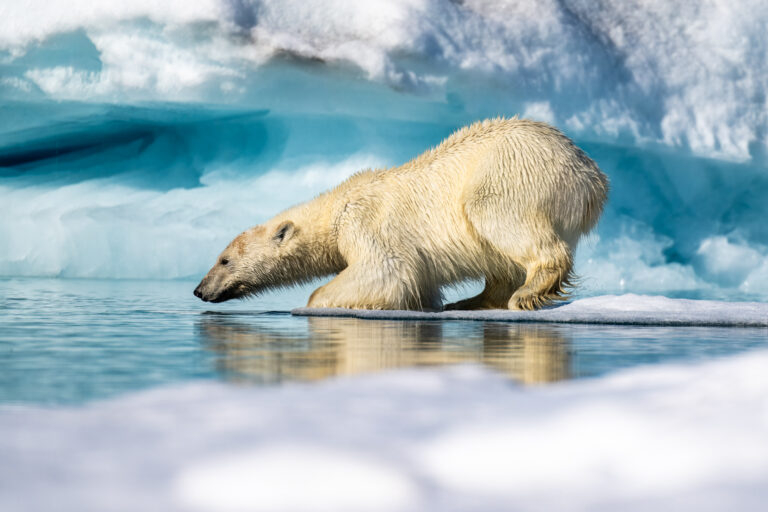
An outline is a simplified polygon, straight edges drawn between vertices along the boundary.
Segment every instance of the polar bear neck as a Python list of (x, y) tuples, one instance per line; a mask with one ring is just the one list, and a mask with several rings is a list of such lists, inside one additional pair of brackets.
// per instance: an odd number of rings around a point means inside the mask
[(290, 220), (296, 225), (298, 240), (287, 263), (291, 266), (292, 276), (299, 282), (307, 281), (339, 273), (347, 265), (338, 249), (338, 234), (336, 228), (336, 222), (337, 214), (334, 202), (327, 192), (307, 202), (296, 206), (287, 210), (274, 219), (279, 222)]

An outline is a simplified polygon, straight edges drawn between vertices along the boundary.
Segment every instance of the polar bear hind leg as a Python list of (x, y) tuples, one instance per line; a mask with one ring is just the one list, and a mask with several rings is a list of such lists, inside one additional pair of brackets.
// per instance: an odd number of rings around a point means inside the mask
[(522, 262), (526, 271), (526, 277), (524, 285), (516, 290), (509, 300), (507, 307), (511, 309), (524, 310), (533, 310), (550, 305), (557, 301), (567, 298), (567, 289), (572, 286), (573, 276), (573, 263), (570, 249), (566, 243), (561, 241), (554, 241), (535, 252), (536, 256), (523, 258)]
[(502, 278), (487, 279), (486, 289), (476, 297), (450, 305), (450, 309), (469, 309), (502, 308), (529, 310), (537, 309), (567, 297), (567, 291), (573, 280), (573, 264), (571, 246), (557, 234), (547, 215), (528, 205), (515, 204), (511, 198), (482, 194), (472, 194), (483, 199), (466, 202), (464, 209), (466, 216), (482, 243), (488, 246), (494, 254), (489, 257), (487, 275), (506, 276)]
[[(509, 238), (506, 243), (498, 238), (492, 244), (495, 250), (502, 254), (492, 275), (505, 275), (503, 278), (487, 276), (485, 289), (479, 295), (445, 306), (446, 310), (502, 309), (533, 310), (550, 305), (556, 301), (566, 299), (574, 278), (572, 255), (568, 244), (558, 238), (552, 233), (549, 241), (532, 246), (521, 242), (524, 240), (534, 240), (534, 234), (521, 236), (518, 229), (517, 234)], [(539, 238), (541, 233), (536, 229)]]
[(508, 276), (505, 278), (499, 278), (488, 275), (485, 279), (485, 287), (483, 291), (476, 296), (446, 305), (444, 310), (471, 310), (494, 309), (506, 309), (511, 296), (522, 284), (524, 280), (525, 273), (521, 270), (513, 276)]

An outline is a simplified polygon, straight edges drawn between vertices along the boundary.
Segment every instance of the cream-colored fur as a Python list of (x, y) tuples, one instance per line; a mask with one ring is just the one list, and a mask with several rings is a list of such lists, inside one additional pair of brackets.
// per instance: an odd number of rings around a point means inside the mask
[(440, 287), (471, 279), (485, 279), (485, 290), (477, 296), (445, 307), (453, 309), (505, 308), (535, 309), (563, 297), (572, 276), (572, 255), (579, 238), (594, 227), (602, 211), (608, 188), (607, 180), (596, 164), (559, 131), (543, 123), (513, 118), (488, 120), (460, 129), (435, 148), (397, 168), (361, 172), (313, 200), (284, 211), (271, 220), (238, 236), (229, 246), (195, 292), (205, 300), (220, 301), (333, 274), (339, 274), (311, 295), (308, 306), (377, 309), (442, 309)]
[(308, 332), (288, 332), (255, 322), (240, 323), (228, 315), (205, 315), (200, 317), (198, 332), (208, 348), (220, 353), (219, 364), (224, 371), (235, 378), (246, 378), (249, 374), (261, 379), (312, 380), (341, 375), (365, 374), (393, 368), (468, 363), (480, 363), (523, 383), (540, 383), (568, 379), (570, 374), (570, 347), (569, 330), (562, 330), (553, 325), (486, 322), (477, 322), (462, 334), (476, 341), (458, 340), (443, 332), (443, 322), (422, 321), (380, 322), (338, 317), (307, 317)]

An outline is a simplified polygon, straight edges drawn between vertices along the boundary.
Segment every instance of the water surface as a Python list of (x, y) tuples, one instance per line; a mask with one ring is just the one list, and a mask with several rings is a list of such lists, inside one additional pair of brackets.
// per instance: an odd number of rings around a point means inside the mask
[(246, 301), (215, 305), (202, 303), (190, 294), (196, 283), (181, 281), (146, 281), (31, 279), (0, 279), (0, 403), (79, 403), (135, 390), (199, 379), (216, 379), (243, 385), (276, 385), (291, 381), (315, 382), (340, 375), (361, 374), (396, 368), (464, 363), (477, 363), (507, 376), (516, 383), (535, 384), (600, 375), (622, 368), (665, 361), (693, 361), (768, 346), (768, 330), (743, 328), (594, 326), (458, 321), (404, 321), (293, 317), (287, 311), (304, 302), (307, 290), (297, 290)]

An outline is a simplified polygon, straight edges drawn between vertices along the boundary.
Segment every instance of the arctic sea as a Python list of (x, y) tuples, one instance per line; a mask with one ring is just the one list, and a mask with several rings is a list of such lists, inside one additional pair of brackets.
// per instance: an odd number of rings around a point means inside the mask
[(291, 317), (290, 309), (303, 305), (308, 288), (221, 306), (202, 303), (191, 294), (195, 281), (136, 281), (16, 278), (0, 280), (0, 404), (76, 405), (144, 389), (201, 381), (218, 381), (242, 385), (273, 387), (288, 382), (314, 382), (346, 375), (363, 375), (401, 368), (473, 363), (507, 378), (511, 384), (541, 384), (602, 375), (624, 368), (667, 362), (695, 362), (768, 346), (767, 328), (665, 327), (418, 320), (364, 320), (352, 318)]

